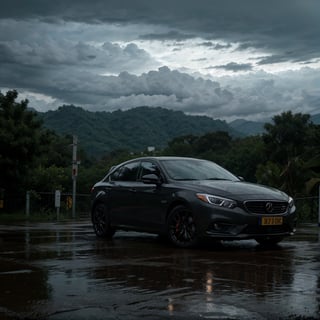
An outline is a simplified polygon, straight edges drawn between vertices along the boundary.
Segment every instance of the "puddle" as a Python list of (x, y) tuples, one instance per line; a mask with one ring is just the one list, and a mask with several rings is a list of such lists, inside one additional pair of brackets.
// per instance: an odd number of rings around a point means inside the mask
[(1, 285), (0, 306), (0, 319), (47, 319), (52, 320), (69, 319), (137, 319), (143, 317), (147, 319), (302, 319), (320, 319), (320, 243), (317, 228), (305, 226), (299, 230), (296, 236), (284, 241), (277, 247), (270, 249), (262, 249), (253, 241), (224, 242), (220, 245), (213, 245), (191, 250), (173, 248), (152, 235), (118, 232), (112, 241), (99, 240), (94, 236), (90, 223), (67, 222), (61, 223), (26, 225), (0, 225), (0, 281)]

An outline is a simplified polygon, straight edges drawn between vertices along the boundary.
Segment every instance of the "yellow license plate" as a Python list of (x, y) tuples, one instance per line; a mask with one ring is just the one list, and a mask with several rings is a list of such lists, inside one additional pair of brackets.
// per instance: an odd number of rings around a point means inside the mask
[(261, 221), (261, 225), (265, 226), (274, 225), (282, 225), (283, 223), (283, 217), (262, 217)]

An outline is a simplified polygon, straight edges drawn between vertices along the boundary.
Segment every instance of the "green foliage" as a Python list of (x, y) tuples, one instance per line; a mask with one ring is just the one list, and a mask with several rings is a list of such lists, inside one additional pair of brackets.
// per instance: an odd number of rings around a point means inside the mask
[(320, 126), (313, 124), (310, 120), (310, 115), (301, 113), (293, 114), (289, 111), (273, 117), (273, 124), (265, 124), (266, 133), (263, 136), (265, 155), (269, 162), (260, 165), (257, 172), (257, 177), (259, 182), (273, 185), (285, 191), (294, 197), (307, 194), (312, 191), (319, 180), (320, 176), (319, 147), (320, 149)]
[(224, 155), (224, 159), (222, 159), (221, 164), (238, 176), (242, 176), (246, 181), (256, 182), (256, 172), (259, 165), (264, 162), (264, 145), (261, 136), (253, 136), (240, 139), (236, 139), (232, 141), (230, 148), (226, 154)]
[(266, 151), (269, 156), (269, 160), (286, 165), (289, 160), (302, 154), (308, 141), (307, 131), (311, 124), (310, 119), (310, 115), (298, 113), (293, 115), (291, 111), (289, 111), (273, 117), (273, 124), (267, 123), (265, 127), (266, 132), (263, 136)]
[(311, 158), (304, 163), (304, 168), (302, 169), (308, 173), (306, 176), (308, 180), (307, 179), (306, 186), (306, 193), (309, 194), (316, 194), (318, 190), (317, 191), (317, 186), (319, 186), (320, 180), (320, 153), (315, 156)]
[[(0, 92), (0, 188), (5, 195), (24, 193), (27, 190), (33, 189), (44, 191), (51, 191), (56, 189), (65, 190), (70, 190), (72, 146), (72, 137), (69, 136), (61, 137), (54, 132), (44, 128), (38, 114), (32, 111), (27, 108), (28, 100), (17, 102), (18, 94), (15, 90), (7, 92), (5, 96)], [(86, 156), (81, 152), (85, 161)]]
[(90, 112), (78, 107), (72, 106), (63, 106), (57, 110), (44, 113), (40, 115), (43, 120), (46, 127), (60, 134), (64, 134), (77, 135), (82, 146), (86, 151), (88, 155), (99, 158), (114, 150), (124, 149), (132, 152), (143, 151), (149, 146), (154, 146), (158, 150), (166, 147), (168, 142), (176, 137), (188, 135), (199, 135), (210, 132), (219, 131), (226, 131), (235, 136), (235, 131), (228, 126), (224, 121), (218, 120), (214, 120), (208, 117), (200, 116), (189, 116), (180, 111), (174, 111), (162, 108), (141, 107), (125, 111), (103, 112)]
[(269, 161), (266, 162), (268, 163), (263, 164), (259, 164), (257, 168), (256, 174), (258, 182), (262, 184), (268, 185), (272, 187), (279, 187), (281, 184), (281, 169), (279, 165), (273, 162)]
[[(236, 175), (244, 177), (246, 181), (257, 182), (282, 189), (294, 197), (303, 197), (307, 195), (317, 195), (320, 178), (320, 125), (313, 124), (308, 114), (286, 112), (274, 117), (272, 123), (265, 124), (265, 134), (240, 138), (231, 131), (225, 122), (203, 117), (191, 117), (180, 112), (159, 108), (142, 107), (126, 111), (104, 112), (93, 113), (73, 106), (64, 106), (55, 111), (51, 111), (40, 115), (27, 109), (28, 101), (16, 102), (18, 95), (16, 91), (9, 91), (6, 95), (0, 94), (0, 192), (5, 188), (5, 193), (31, 190), (50, 192), (58, 189), (64, 192), (70, 192), (72, 188), (71, 168), (72, 150), (72, 134), (78, 135), (79, 146), (78, 151), (80, 163), (77, 181), (77, 193), (88, 194), (93, 184), (104, 177), (112, 166), (129, 159), (149, 154), (196, 157), (211, 160), (225, 167)], [(307, 218), (311, 215), (307, 211), (313, 206), (301, 204), (303, 210), (303, 217)], [(156, 146), (156, 151), (151, 153), (145, 152), (148, 146)], [(41, 119), (43, 119), (48, 129), (44, 128)], [(98, 159), (92, 158), (94, 154)]]
[(302, 169), (303, 164), (300, 158), (295, 158), (290, 161), (285, 166), (269, 161), (265, 164), (259, 165), (256, 173), (258, 181), (261, 183), (278, 188), (284, 191), (293, 196), (302, 195), (304, 190), (305, 184), (304, 177), (305, 173)]
[(230, 125), (229, 126), (240, 133), (245, 136), (250, 136), (259, 135), (263, 133), (264, 133), (265, 129), (264, 128), (265, 123), (262, 122), (250, 121), (242, 119), (237, 119), (228, 124)]
[(35, 161), (41, 152), (40, 147), (42, 138), (41, 122), (35, 113), (27, 109), (28, 101), (24, 100), (20, 102), (15, 102), (18, 96), (17, 92), (13, 90), (4, 95), (0, 91), (0, 178), (1, 188), (8, 190), (15, 190), (20, 187), (24, 186), (27, 182), (29, 170), (35, 165)]
[(44, 130), (41, 141), (40, 142), (41, 154), (38, 160), (38, 164), (44, 167), (49, 167), (53, 166), (60, 167), (65, 167), (69, 166), (72, 158), (72, 145), (73, 137), (69, 135), (63, 136), (59, 136), (53, 131), (48, 130)]
[(40, 166), (34, 169), (29, 185), (28, 184), (29, 189), (36, 190), (40, 190), (44, 192), (53, 192), (56, 190), (60, 190), (63, 192), (70, 190), (71, 168), (65, 167), (59, 167), (55, 165), (51, 165), (47, 167)]
[(226, 132), (220, 131), (216, 131), (218, 132), (212, 132), (205, 134), (200, 137), (199, 137), (198, 141), (196, 145), (196, 152), (200, 154), (205, 154), (208, 150), (216, 152), (224, 152), (224, 151), (229, 149), (231, 144), (231, 136)]
[(287, 164), (283, 167), (283, 171), (281, 172), (281, 176), (282, 184), (279, 188), (283, 190), (294, 197), (295, 197), (304, 193), (303, 192), (305, 187), (305, 181), (306, 173), (303, 169), (303, 161), (301, 157), (297, 157), (290, 159)]
[(187, 156), (191, 157), (196, 155), (195, 150), (195, 145), (198, 141), (198, 137), (193, 135), (184, 135), (186, 136), (181, 136), (173, 139), (169, 141), (168, 146), (163, 152), (164, 155)]

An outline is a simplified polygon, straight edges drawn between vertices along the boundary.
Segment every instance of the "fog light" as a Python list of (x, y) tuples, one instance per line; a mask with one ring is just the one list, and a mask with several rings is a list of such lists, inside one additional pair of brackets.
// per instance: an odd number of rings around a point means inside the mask
[(212, 223), (208, 229), (208, 233), (216, 234), (235, 235), (239, 234), (246, 226), (247, 225), (236, 225), (227, 223), (223, 223), (215, 222), (216, 223)]
[(213, 227), (213, 231), (220, 232), (228, 233), (232, 227), (232, 225), (223, 223), (215, 223), (211, 226)]
[(216, 231), (220, 230), (220, 228), (218, 224), (216, 223), (213, 224), (214, 230), (218, 230)]

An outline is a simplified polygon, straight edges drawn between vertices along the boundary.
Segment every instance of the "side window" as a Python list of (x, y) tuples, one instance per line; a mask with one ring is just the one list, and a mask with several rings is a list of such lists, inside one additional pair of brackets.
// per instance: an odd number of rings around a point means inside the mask
[(159, 176), (160, 174), (160, 172), (158, 168), (154, 163), (148, 161), (145, 161), (141, 162), (141, 175), (139, 176), (143, 177), (144, 175), (151, 174), (155, 174)]
[(134, 162), (125, 165), (119, 168), (110, 176), (110, 180), (113, 181), (136, 181), (139, 168), (139, 162)]

